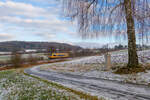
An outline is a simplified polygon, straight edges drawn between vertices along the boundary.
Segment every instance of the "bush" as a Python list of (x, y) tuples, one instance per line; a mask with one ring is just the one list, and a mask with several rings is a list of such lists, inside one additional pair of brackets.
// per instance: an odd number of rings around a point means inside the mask
[(146, 72), (146, 68), (145, 68), (142, 66), (135, 67), (131, 68), (133, 67), (130, 68), (126, 66), (122, 67), (116, 70), (114, 73), (119, 74), (133, 74), (142, 72)]
[(33, 64), (37, 63), (39, 59), (36, 57), (35, 57), (31, 54), (30, 54), (27, 61), (28, 63)]
[(22, 56), (21, 58), (21, 54), (15, 53), (11, 56), (11, 60), (10, 60), (12, 64), (13, 67), (17, 68), (22, 67), (23, 61)]

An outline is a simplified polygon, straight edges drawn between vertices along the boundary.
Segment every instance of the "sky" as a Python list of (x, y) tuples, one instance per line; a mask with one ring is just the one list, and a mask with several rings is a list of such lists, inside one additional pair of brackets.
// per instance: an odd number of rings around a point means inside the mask
[[(110, 38), (101, 38), (101, 37), (97, 39), (89, 39), (83, 40), (79, 35), (77, 29), (77, 25), (73, 22), (66, 20), (63, 13), (62, 6), (58, 0), (0, 0), (0, 42), (3, 41), (38, 41), (43, 42), (41, 41), (56, 42), (67, 43), (71, 44), (80, 45), (86, 44), (88, 47), (87, 42), (91, 45), (101, 45), (109, 43), (114, 44), (112, 43), (116, 43), (116, 41)], [(117, 43), (120, 43), (125, 42), (121, 40)]]

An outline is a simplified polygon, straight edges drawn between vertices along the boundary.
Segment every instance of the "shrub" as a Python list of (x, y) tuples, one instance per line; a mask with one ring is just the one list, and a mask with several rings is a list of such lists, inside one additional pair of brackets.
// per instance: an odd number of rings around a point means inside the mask
[(28, 57), (27, 63), (28, 62), (31, 64), (35, 64), (37, 62), (37, 58), (35, 57), (34, 57), (31, 53)]
[(119, 74), (132, 74), (142, 72), (146, 72), (146, 69), (145, 68), (141, 66), (130, 68), (126, 66), (124, 67), (122, 67), (116, 70), (114, 73)]
[(31, 64), (35, 64), (39, 61), (44, 60), (42, 57), (38, 57), (31, 54), (30, 54), (27, 59), (27, 63)]
[(15, 53), (11, 56), (11, 60), (10, 61), (13, 67), (17, 68), (21, 67), (23, 63), (23, 58), (22, 60), (21, 54), (17, 53)]

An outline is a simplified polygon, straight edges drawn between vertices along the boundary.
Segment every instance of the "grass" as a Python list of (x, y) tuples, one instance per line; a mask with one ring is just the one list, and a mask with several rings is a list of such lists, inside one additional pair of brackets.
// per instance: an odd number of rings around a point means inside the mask
[(4, 62), (10, 60), (10, 56), (8, 55), (0, 55), (0, 61)]
[(58, 88), (61, 89), (67, 90), (69, 92), (73, 93), (77, 95), (82, 99), (89, 100), (104, 100), (102, 99), (98, 99), (98, 97), (96, 96), (91, 96), (91, 95), (80, 91), (74, 90), (70, 88), (65, 87), (59, 84), (45, 80), (42, 79), (37, 77), (33, 76), (30, 75), (25, 73), (25, 75), (38, 79), (40, 81), (42, 81), (48, 84)]
[(42, 70), (47, 70), (45, 71), (49, 70), (53, 70), (61, 72), (87, 72), (93, 70), (99, 70), (103, 67), (99, 67), (104, 65), (100, 64), (83, 64), (85, 65), (79, 64), (53, 64), (48, 66), (42, 67), (39, 68)]
[(25, 75), (17, 72), (14, 71), (16, 70), (11, 70), (7, 71), (4, 71), (0, 72), (0, 93), (2, 100), (36, 100), (34, 99), (41, 100), (78, 100), (79, 97), (78, 96), (73, 94), (74, 93), (70, 93), (65, 90), (61, 89), (60, 88), (55, 86), (52, 84), (47, 84), (46, 82), (40, 81), (38, 79), (31, 77)]
[(81, 100), (79, 99), (86, 100), (105, 100), (103, 99), (98, 99), (98, 97), (89, 95), (89, 94), (84, 93), (80, 91), (72, 90), (74, 89), (68, 88), (63, 86), (49, 81), (41, 79), (37, 77), (26, 74), (23, 73), (23, 69), (14, 69), (10, 70), (0, 71), (0, 99), (5, 100), (41, 100)]

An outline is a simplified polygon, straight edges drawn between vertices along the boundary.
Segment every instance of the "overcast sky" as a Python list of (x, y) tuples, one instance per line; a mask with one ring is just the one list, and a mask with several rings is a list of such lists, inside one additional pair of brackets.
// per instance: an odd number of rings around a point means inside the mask
[(105, 44), (110, 42), (112, 43), (115, 41), (104, 38), (94, 39), (82, 40), (77, 33), (76, 25), (66, 20), (63, 16), (61, 4), (56, 0), (0, 0), (0, 41), (9, 41), (13, 40), (24, 41), (44, 41), (57, 42), (61, 42), (73, 44), (77, 44), (83, 42), (90, 43), (88, 42), (94, 43)]

